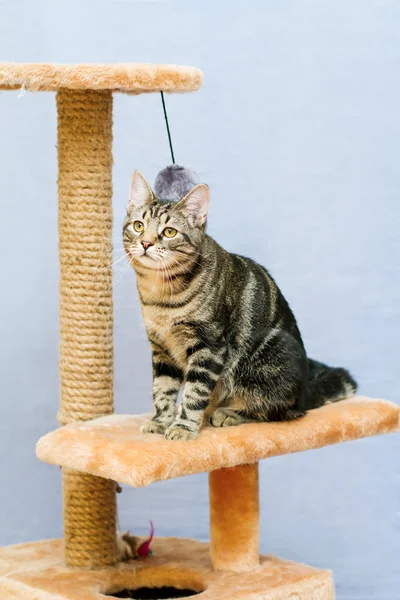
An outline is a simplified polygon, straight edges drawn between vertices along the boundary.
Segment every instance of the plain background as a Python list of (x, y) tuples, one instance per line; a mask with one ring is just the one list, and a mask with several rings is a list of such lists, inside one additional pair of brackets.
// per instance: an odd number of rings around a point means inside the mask
[[(400, 5), (396, 0), (202, 1), (155, 0), (39, 1), (0, 0), (0, 54), (1, 60), (51, 62), (159, 62), (198, 65), (205, 73), (204, 86), (199, 93), (167, 97), (177, 161), (195, 169), (213, 191), (208, 231), (228, 249), (254, 257), (270, 269), (295, 311), (310, 355), (333, 364), (348, 366), (359, 381), (362, 394), (399, 400), (400, 224), (400, 82)], [(0, 210), (1, 314), (0, 497), (0, 545), (62, 535), (60, 471), (35, 460), (35, 441), (55, 426), (58, 400), (58, 283), (55, 95), (0, 93)], [(334, 570), (340, 600), (394, 600), (399, 596), (400, 436), (391, 435), (265, 461), (261, 464), (262, 550)], [(131, 172), (138, 167), (152, 182), (161, 168), (170, 162), (159, 95), (132, 97), (116, 94), (114, 108), (114, 194), (116, 261), (121, 255), (119, 242)], [(155, 521), (156, 533), (208, 538), (207, 477), (200, 475), (133, 490), (125, 488), (120, 500), (120, 526), (142, 534), (148, 531), (148, 519)], [(117, 412), (149, 412), (151, 405), (150, 355), (140, 314), (133, 271), (123, 272), (122, 261), (115, 266), (115, 399)]]

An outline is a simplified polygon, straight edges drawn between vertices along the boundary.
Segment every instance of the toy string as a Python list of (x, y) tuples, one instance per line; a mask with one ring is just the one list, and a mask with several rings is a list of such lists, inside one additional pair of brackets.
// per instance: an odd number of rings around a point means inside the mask
[(171, 156), (173, 164), (176, 164), (175, 161), (174, 153), (172, 143), (171, 135), (170, 131), (168, 118), (167, 113), (163, 91), (161, 91), (161, 97), (164, 115), (166, 126), (168, 137)]

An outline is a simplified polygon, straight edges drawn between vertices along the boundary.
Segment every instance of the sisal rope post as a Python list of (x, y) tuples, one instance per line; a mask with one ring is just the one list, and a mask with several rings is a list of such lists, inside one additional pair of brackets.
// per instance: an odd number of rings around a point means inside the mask
[(209, 473), (210, 510), (210, 557), (214, 569), (238, 572), (251, 570), (259, 566), (259, 490), (258, 463), (227, 468), (219, 469)]
[[(75, 90), (60, 89), (57, 94), (58, 130), (58, 167), (60, 290), (60, 359), (61, 403), (58, 419), (62, 425), (77, 421), (87, 421), (113, 412), (113, 314), (112, 291), (112, 95), (111, 91)], [(115, 564), (117, 560), (115, 482), (65, 469), (63, 475), (65, 561), (69, 567), (95, 567)]]

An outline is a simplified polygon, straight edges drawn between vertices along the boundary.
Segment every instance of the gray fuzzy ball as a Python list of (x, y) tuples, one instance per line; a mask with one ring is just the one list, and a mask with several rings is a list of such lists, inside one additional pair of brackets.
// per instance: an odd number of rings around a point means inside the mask
[(170, 165), (158, 173), (156, 180), (154, 190), (157, 197), (161, 199), (177, 201), (181, 199), (194, 187), (199, 183), (198, 177), (195, 173), (188, 169), (178, 165)]

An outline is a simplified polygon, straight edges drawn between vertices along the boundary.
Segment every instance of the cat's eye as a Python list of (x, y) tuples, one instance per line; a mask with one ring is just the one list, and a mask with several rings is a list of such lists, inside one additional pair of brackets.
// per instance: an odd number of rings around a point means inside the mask
[(168, 238), (172, 238), (176, 236), (177, 232), (177, 230), (173, 228), (169, 227), (166, 227), (163, 232), (164, 236)]
[(143, 222), (139, 221), (135, 221), (133, 224), (134, 230), (139, 233), (144, 231), (144, 226)]

